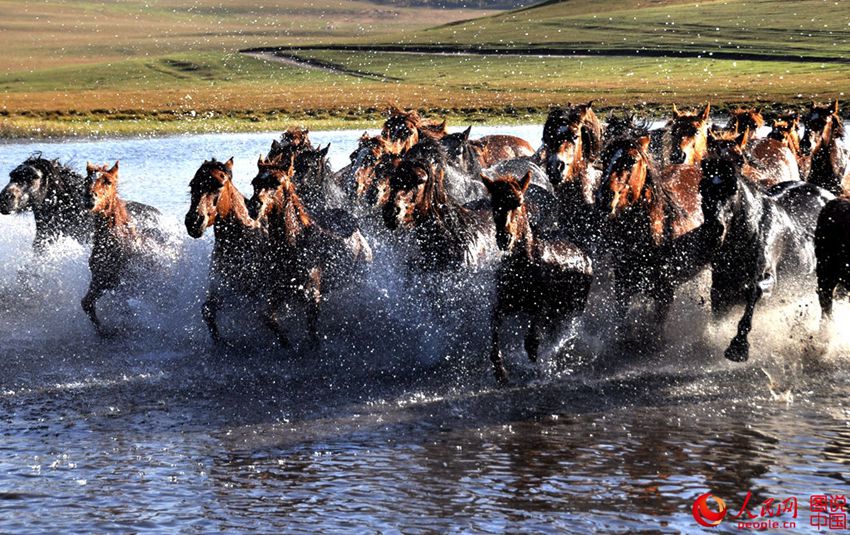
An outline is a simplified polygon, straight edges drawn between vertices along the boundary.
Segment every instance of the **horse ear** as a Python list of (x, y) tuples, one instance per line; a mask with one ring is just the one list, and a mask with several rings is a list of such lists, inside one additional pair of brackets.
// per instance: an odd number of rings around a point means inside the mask
[(637, 142), (641, 149), (645, 152), (648, 150), (650, 143), (650, 135), (646, 135), (641, 137), (637, 140)]
[(472, 126), (470, 125), (468, 128), (463, 131), (463, 133), (464, 141), (468, 141), (471, 131)]
[(528, 170), (524, 177), (520, 181), (519, 185), (520, 185), (522, 193), (525, 193), (528, 189), (531, 183), (532, 178), (532, 174), (531, 170)]
[(319, 154), (323, 157), (327, 156), (329, 149), (331, 145), (329, 142), (324, 148), (319, 150)]
[(594, 101), (595, 100), (591, 100), (587, 102), (586, 107), (587, 109), (591, 109), (593, 105)]
[(837, 98), (834, 102), (833, 107), (833, 113), (837, 115), (838, 115), (839, 111), (839, 103)]
[(679, 117), (681, 115), (675, 103), (674, 103), (672, 107), (672, 110), (675, 117)]
[(117, 173), (119, 169), (119, 160), (116, 160), (115, 163), (108, 173), (113, 175)]
[(86, 170), (88, 174), (90, 174), (96, 171), (97, 167), (93, 164), (92, 163), (87, 161), (86, 164)]
[(261, 154), (259, 154), (257, 164), (258, 169), (260, 168), (264, 165), (266, 161), (263, 155)]
[(494, 181), (488, 177), (488, 176), (483, 173), (480, 173), (480, 178), (487, 189), (490, 191), (494, 183)]
[(710, 115), (710, 108), (711, 106), (709, 101), (706, 106), (703, 112), (701, 117), (702, 121), (706, 121), (709, 119)]
[(739, 148), (743, 149), (746, 145), (748, 141), (749, 137), (749, 133), (750, 131), (748, 126), (742, 133), (737, 136), (736, 141), (739, 147)]
[(234, 162), (234, 158), (232, 155), (224, 164), (225, 166), (229, 171), (232, 170)]
[(280, 142), (276, 141), (278, 140), (273, 140), (271, 146), (271, 151), (277, 151), (281, 146)]
[(369, 139), (369, 136), (367, 131), (364, 131), (360, 138), (360, 141), (365, 141)]

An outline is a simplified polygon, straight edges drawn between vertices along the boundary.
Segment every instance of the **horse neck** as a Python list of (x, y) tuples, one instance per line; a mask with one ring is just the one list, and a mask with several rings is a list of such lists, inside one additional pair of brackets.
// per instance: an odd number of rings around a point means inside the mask
[(282, 237), (286, 243), (292, 246), (296, 245), (298, 239), (313, 223), (301, 200), (291, 185), (282, 185), (275, 193), (274, 201), (270, 215), (270, 226), (275, 234)]
[(95, 213), (97, 220), (101, 223), (96, 227), (100, 231), (108, 231), (115, 234), (131, 235), (135, 232), (126, 207), (126, 203), (116, 195), (112, 195), (102, 208)]
[(256, 227), (256, 223), (250, 216), (243, 197), (229, 179), (225, 183), (219, 196), (216, 208), (217, 217), (216, 222), (220, 222), (223, 224), (231, 224), (235, 223), (239, 226), (252, 227)]
[(511, 252), (512, 256), (520, 256), (529, 259), (533, 256), (533, 252), (535, 241), (528, 216), (527, 207), (524, 203), (516, 211), (515, 219), (517, 235)]

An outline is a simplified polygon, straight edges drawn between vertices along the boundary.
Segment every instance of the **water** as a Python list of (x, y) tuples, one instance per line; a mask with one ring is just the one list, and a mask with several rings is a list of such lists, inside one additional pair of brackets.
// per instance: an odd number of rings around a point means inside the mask
[[(257, 155), (267, 149), (274, 134), (234, 134), (146, 140), (4, 144), (0, 168), (2, 177), (34, 150), (75, 163), (121, 159), (122, 196), (155, 205), (165, 213), (178, 246), (131, 296), (121, 292), (104, 297), (98, 308), (116, 335), (99, 340), (78, 306), (88, 283), (87, 248), (63, 242), (38, 261), (29, 253), (33, 232), (31, 216), (0, 216), (0, 450), (0, 531), (144, 531), (526, 531), (697, 531), (691, 510), (695, 497), (709, 491), (725, 499), (735, 514), (751, 490), (751, 512), (767, 498), (799, 497), (798, 531), (809, 528), (808, 496), (850, 492), (850, 375), (847, 370), (849, 306), (839, 302), (833, 332), (818, 333), (818, 310), (812, 292), (772, 302), (757, 314), (751, 362), (738, 366), (721, 358), (735, 325), (730, 321), (715, 325), (707, 319), (705, 277), (683, 288), (667, 329), (668, 344), (661, 353), (640, 356), (613, 354), (599, 325), (607, 322), (604, 290), (595, 291), (588, 320), (549, 345), (539, 366), (525, 362), (519, 337), (510, 338), (506, 354), (514, 385), (508, 389), (495, 388), (486, 356), (487, 318), (492, 289), (489, 270), (441, 283), (458, 291), (452, 304), (435, 310), (398, 270), (391, 249), (377, 243), (378, 258), (361, 289), (332, 297), (323, 310), (322, 331), (328, 336), (320, 350), (276, 350), (250, 310), (225, 310), (222, 328), (237, 346), (218, 350), (210, 345), (198, 311), (204, 294), (211, 239), (189, 240), (178, 223), (187, 207), (187, 182), (204, 157), (236, 158), (236, 183), (247, 193)], [(333, 167), (344, 165), (360, 132), (316, 132), (313, 142), (330, 143)], [(476, 134), (504, 132), (539, 140), (540, 127), (477, 128)], [(302, 324), (297, 314), (286, 321), (295, 334)], [(719, 530), (737, 531), (727, 518)]]

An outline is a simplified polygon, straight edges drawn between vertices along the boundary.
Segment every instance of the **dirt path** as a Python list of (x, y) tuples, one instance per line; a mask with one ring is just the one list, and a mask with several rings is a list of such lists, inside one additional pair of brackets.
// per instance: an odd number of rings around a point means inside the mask
[(322, 61), (312, 58), (303, 58), (293, 53), (289, 53), (281, 51), (261, 50), (250, 50), (241, 52), (249, 56), (264, 60), (277, 62), (296, 67), (312, 70), (327, 72), (335, 74), (343, 74), (371, 80), (382, 81), (394, 81), (399, 79), (391, 77), (350, 69), (334, 63)]

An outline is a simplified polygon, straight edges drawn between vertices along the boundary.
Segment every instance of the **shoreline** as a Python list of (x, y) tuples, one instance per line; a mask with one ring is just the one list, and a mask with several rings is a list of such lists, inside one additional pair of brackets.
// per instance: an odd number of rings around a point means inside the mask
[[(273, 110), (262, 112), (235, 111), (190, 113), (169, 111), (112, 110), (99, 113), (82, 113), (58, 111), (11, 113), (0, 116), (0, 144), (12, 143), (29, 140), (50, 141), (116, 138), (158, 138), (171, 136), (281, 131), (292, 126), (302, 126), (315, 130), (351, 130), (380, 128), (384, 117), (383, 111), (376, 108), (357, 110), (344, 109), (306, 110), (295, 113)], [(549, 107), (510, 107), (494, 108), (418, 108), (423, 115), (447, 120), (449, 126), (490, 126), (544, 123)], [(629, 105), (621, 106), (599, 105), (593, 108), (603, 119), (612, 111), (625, 111), (648, 117), (662, 117), (669, 113), (671, 106), (666, 103), (649, 103), (645, 105)], [(742, 106), (759, 106), (767, 113), (793, 108), (802, 110), (809, 102), (712, 102), (712, 108), (719, 116), (730, 109)], [(699, 106), (705, 104), (685, 102), (679, 108)]]

